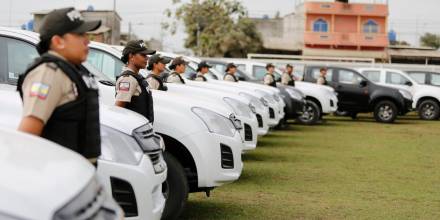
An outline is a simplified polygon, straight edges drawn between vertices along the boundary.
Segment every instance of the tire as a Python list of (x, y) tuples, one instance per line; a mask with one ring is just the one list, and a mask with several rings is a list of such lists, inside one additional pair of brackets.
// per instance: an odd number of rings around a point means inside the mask
[(321, 117), (321, 111), (319, 107), (315, 102), (308, 100), (307, 101), (307, 105), (306, 103), (305, 108), (303, 114), (297, 117), (297, 121), (302, 124), (307, 125), (312, 125), (317, 124)]
[(440, 109), (439, 105), (436, 101), (432, 100), (425, 100), (420, 104), (418, 108), (418, 112), (420, 119), (425, 120), (435, 120), (439, 119), (440, 115)]
[(350, 112), (352, 113), (349, 113), (349, 116), (354, 120), (358, 119), (357, 118), (358, 113), (354, 112)]
[(188, 199), (188, 195), (189, 189), (187, 178), (185, 174), (184, 170), (182, 166), (174, 156), (167, 152), (164, 152), (164, 160), (166, 161), (168, 168), (167, 178), (162, 186), (162, 190), (166, 199), (165, 206), (161, 219), (166, 220), (173, 220), (178, 218), (184, 209), (184, 207)]
[(398, 114), (398, 110), (396, 106), (393, 102), (389, 101), (381, 101), (375, 105), (374, 110), (374, 117), (377, 122), (386, 123), (393, 123), (395, 120)]

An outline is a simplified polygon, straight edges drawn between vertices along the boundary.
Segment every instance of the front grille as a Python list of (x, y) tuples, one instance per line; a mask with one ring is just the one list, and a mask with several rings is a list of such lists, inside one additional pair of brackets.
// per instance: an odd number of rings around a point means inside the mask
[(125, 214), (125, 217), (133, 217), (138, 216), (138, 211), (136, 199), (134, 191), (131, 185), (127, 182), (123, 180), (116, 178), (112, 177), (110, 178), (112, 191), (112, 196), (123, 210)]
[(258, 123), (258, 127), (261, 128), (263, 127), (263, 120), (261, 115), (257, 114), (256, 115)]
[(245, 137), (245, 141), (252, 141), (253, 136), (251, 126), (247, 124), (244, 124)]
[(332, 100), (330, 100), (330, 106), (333, 107), (334, 107), (334, 101)]
[(234, 162), (232, 150), (230, 147), (223, 144), (220, 145), (221, 151), (221, 165), (223, 169), (233, 169), (234, 167)]
[(269, 115), (271, 119), (275, 118), (275, 113), (273, 108), (269, 108)]

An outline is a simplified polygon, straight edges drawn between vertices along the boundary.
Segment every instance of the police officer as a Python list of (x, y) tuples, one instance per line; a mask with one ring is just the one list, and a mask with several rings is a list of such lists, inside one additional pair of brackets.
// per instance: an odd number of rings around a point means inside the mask
[(198, 66), (197, 73), (194, 79), (196, 81), (201, 81), (206, 82), (207, 80), (205, 76), (204, 75), (208, 73), (210, 68), (213, 68), (205, 61), (203, 61), (198, 64)]
[(276, 81), (274, 75), (275, 66), (271, 63), (270, 63), (266, 65), (266, 68), (267, 72), (265, 76), (264, 77), (263, 82), (264, 84), (269, 86), (276, 87)]
[(97, 29), (101, 26), (101, 21), (85, 21), (79, 12), (73, 8), (63, 8), (52, 11), (44, 17), (40, 30), (40, 41), (36, 48), (41, 56), (35, 60), (19, 78), (17, 86), (23, 101), (23, 115), (18, 130), (39, 136), (57, 143), (78, 153), (89, 159), (92, 163), (96, 163), (96, 159), (101, 152), (99, 113), (98, 86), (94, 78), (82, 64), (87, 58), (89, 40), (86, 33)]
[(150, 70), (151, 72), (147, 77), (147, 81), (149, 85), (150, 89), (166, 91), (167, 89), (163, 82), (161, 75), (165, 69), (165, 65), (169, 63), (170, 59), (163, 57), (158, 54), (152, 55), (149, 59), (147, 70)]
[(286, 70), (282, 75), (281, 79), (281, 83), (284, 85), (293, 86), (295, 86), (295, 80), (293, 74), (293, 70), (294, 70), (292, 65), (288, 64), (286, 66)]
[(239, 81), (235, 74), (237, 70), (237, 66), (233, 63), (228, 63), (225, 70), (226, 74), (225, 74), (223, 79), (224, 81), (237, 82)]
[(185, 84), (185, 82), (181, 75), (184, 73), (185, 73), (186, 67), (188, 64), (183, 58), (184, 57), (176, 57), (172, 62), (170, 66), (169, 67), (172, 71), (172, 73), (168, 76), (167, 81), (168, 83), (172, 83)]
[(116, 100), (115, 105), (121, 107), (127, 108), (140, 114), (147, 118), (152, 123), (154, 122), (153, 101), (152, 94), (148, 87), (148, 83), (145, 79), (139, 72), (141, 69), (145, 69), (148, 61), (148, 55), (153, 55), (156, 51), (148, 49), (142, 40), (135, 40), (127, 43), (127, 44), (123, 51), (121, 59), (126, 65), (125, 70), (117, 77), (116, 86)]
[(321, 68), (320, 71), (320, 75), (317, 80), (317, 84), (322, 85), (328, 85), (328, 83), (326, 79), (327, 72), (327, 68)]

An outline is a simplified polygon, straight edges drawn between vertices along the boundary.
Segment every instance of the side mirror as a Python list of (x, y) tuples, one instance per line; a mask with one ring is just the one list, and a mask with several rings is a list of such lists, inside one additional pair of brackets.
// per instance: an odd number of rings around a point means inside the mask
[(361, 88), (362, 87), (366, 87), (368, 83), (366, 80), (362, 80), (360, 83)]
[(405, 84), (406, 86), (410, 86), (410, 87), (414, 84), (412, 82), (408, 81), (406, 81)]

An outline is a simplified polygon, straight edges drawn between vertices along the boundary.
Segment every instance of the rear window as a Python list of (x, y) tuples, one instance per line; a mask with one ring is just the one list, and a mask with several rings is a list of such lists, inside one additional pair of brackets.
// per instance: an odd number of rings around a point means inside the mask
[[(311, 73), (312, 73), (311, 75), (314, 80), (317, 80), (319, 78), (320, 74), (320, 69), (322, 68), (313, 68)], [(327, 81), (332, 81), (333, 75), (333, 69), (329, 69), (328, 68), (326, 77)]]
[(362, 72), (364, 76), (370, 80), (370, 81), (378, 83), (380, 82), (380, 71), (369, 71), (367, 70)]

